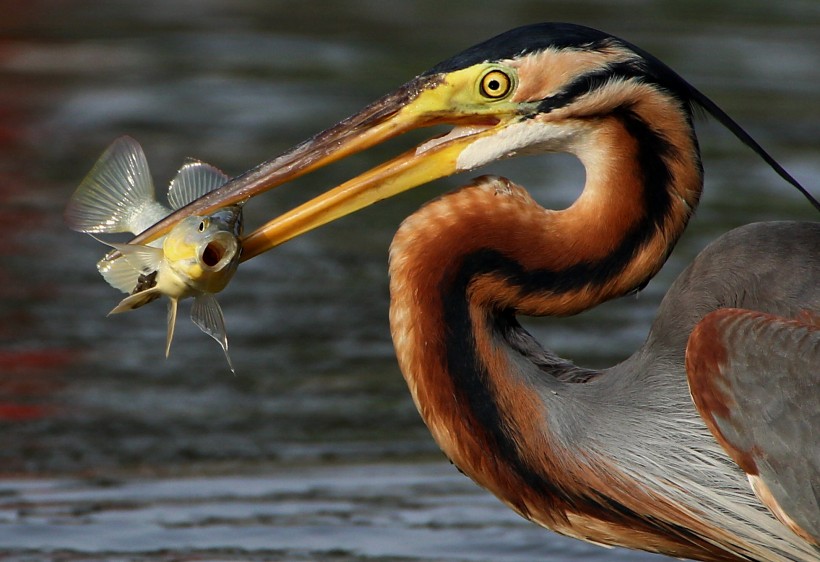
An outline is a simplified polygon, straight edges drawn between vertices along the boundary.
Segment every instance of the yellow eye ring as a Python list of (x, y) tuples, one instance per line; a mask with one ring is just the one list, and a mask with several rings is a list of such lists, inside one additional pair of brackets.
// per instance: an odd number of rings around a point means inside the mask
[(493, 69), (486, 73), (481, 79), (479, 85), (481, 95), (489, 99), (497, 100), (506, 96), (512, 89), (513, 81), (510, 75), (498, 69)]

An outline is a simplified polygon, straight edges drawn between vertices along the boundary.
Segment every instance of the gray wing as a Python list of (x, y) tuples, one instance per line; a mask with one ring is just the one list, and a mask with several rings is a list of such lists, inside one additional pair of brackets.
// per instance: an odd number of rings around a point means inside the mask
[(686, 366), (690, 389), (695, 405), (716, 439), (746, 473), (757, 495), (778, 518), (809, 542), (820, 545), (820, 444), (818, 440), (820, 429), (820, 324), (808, 314), (800, 321), (741, 309), (720, 309), (706, 316), (692, 332), (686, 352)]

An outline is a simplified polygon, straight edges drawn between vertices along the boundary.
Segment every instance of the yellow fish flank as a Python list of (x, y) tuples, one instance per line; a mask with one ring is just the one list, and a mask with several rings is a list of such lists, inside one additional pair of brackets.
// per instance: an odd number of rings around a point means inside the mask
[[(236, 270), (241, 252), (242, 210), (240, 205), (230, 205), (206, 216), (191, 216), (179, 222), (166, 236), (146, 245), (123, 244), (99, 240), (120, 252), (116, 257), (110, 253), (98, 262), (97, 268), (108, 284), (128, 294), (110, 313), (120, 313), (140, 307), (162, 296), (168, 297), (168, 330), (166, 350), (168, 356), (174, 331), (179, 300), (193, 297), (191, 320), (221, 345), (232, 370), (223, 315), (214, 295), (226, 287)], [(72, 229), (91, 234), (126, 232), (138, 234), (164, 217), (225, 183), (229, 178), (217, 169), (205, 163), (193, 160), (186, 163), (171, 182), (168, 191), (169, 208), (155, 200), (153, 184), (144, 154), (138, 143), (129, 137), (123, 137), (112, 143), (74, 193), (65, 212), (66, 221)]]

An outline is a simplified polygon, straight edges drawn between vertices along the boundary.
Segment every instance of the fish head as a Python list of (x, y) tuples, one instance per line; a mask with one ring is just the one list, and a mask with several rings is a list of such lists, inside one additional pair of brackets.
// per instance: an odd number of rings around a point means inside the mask
[(190, 216), (180, 222), (169, 232), (163, 243), (164, 258), (171, 269), (184, 280), (187, 285), (200, 292), (213, 293), (221, 291), (231, 279), (236, 270), (241, 252), (241, 244), (239, 240), (242, 228), (241, 206), (229, 206), (206, 216)]

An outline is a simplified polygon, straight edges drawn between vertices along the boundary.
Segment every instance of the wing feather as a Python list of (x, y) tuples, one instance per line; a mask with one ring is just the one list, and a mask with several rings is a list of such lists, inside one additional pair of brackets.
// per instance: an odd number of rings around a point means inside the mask
[(820, 427), (820, 327), (808, 319), (792, 320), (748, 310), (721, 309), (706, 316), (696, 327), (689, 340), (686, 357), (687, 374), (693, 400), (708, 427), (727, 452), (748, 475), (756, 493), (778, 518), (810, 542), (820, 545), (820, 443), (817, 438)]

